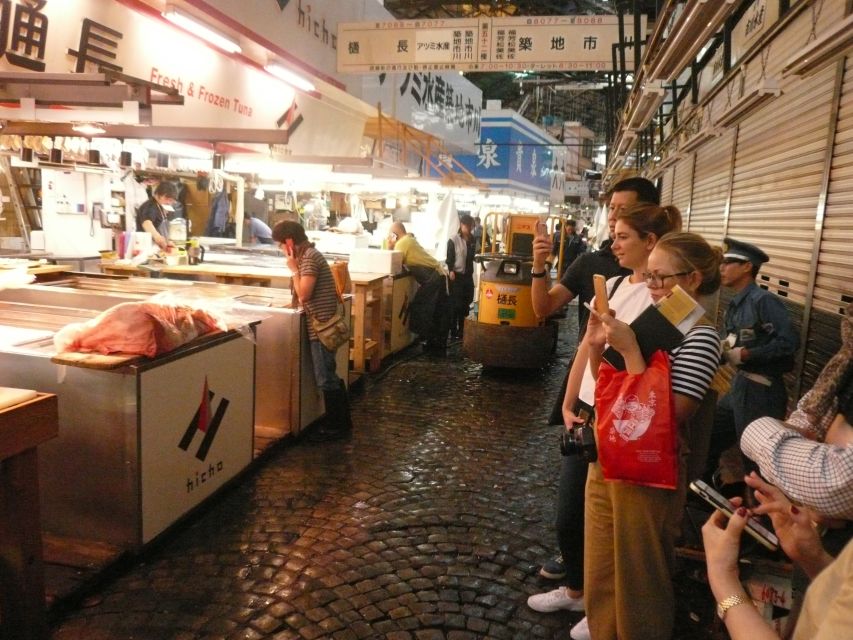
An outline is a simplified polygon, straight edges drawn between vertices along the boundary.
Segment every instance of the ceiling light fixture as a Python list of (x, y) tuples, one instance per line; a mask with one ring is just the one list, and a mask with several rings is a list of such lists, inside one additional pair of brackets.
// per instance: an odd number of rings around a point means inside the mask
[(741, 98), (718, 118), (717, 124), (723, 127), (730, 127), (739, 123), (762, 107), (766, 103), (782, 94), (776, 78), (767, 78), (762, 80), (750, 90), (745, 92)]
[(628, 155), (634, 148), (638, 141), (638, 137), (635, 131), (628, 130), (624, 132), (615, 148), (614, 158), (617, 158)]
[(308, 92), (316, 91), (315, 87), (311, 82), (299, 75), (277, 63), (271, 63), (265, 66), (265, 70), (274, 76), (295, 88)]
[(716, 127), (707, 125), (686, 140), (679, 146), (679, 152), (687, 153), (691, 153), (697, 149), (708, 140), (720, 136), (722, 131)]
[(741, 2), (734, 0), (690, 0), (673, 25), (668, 36), (664, 42), (663, 47), (650, 62), (647, 71), (648, 77), (670, 83), (679, 75), (683, 69), (693, 62), (698, 52), (718, 30)]
[(814, 73), (847, 53), (853, 46), (853, 14), (850, 14), (843, 20), (812, 41), (788, 59), (783, 67), (782, 72), (783, 78), (792, 75), (805, 77)]
[(201, 38), (219, 48), (229, 53), (238, 53), (242, 51), (241, 47), (237, 42), (217, 31), (203, 22), (172, 6), (167, 6), (162, 13), (163, 17), (179, 27)]
[(666, 91), (662, 83), (648, 83), (643, 86), (642, 90), (634, 101), (626, 117), (625, 126), (628, 130), (640, 131), (646, 128), (665, 99)]
[(106, 131), (102, 126), (92, 123), (80, 123), (72, 126), (72, 130), (76, 132), (80, 133), (84, 135), (97, 135), (105, 133)]

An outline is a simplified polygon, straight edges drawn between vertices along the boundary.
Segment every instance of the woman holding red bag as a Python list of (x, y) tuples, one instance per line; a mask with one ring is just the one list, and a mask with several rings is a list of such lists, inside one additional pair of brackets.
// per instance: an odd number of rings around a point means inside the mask
[[(611, 249), (622, 267), (633, 271), (629, 276), (617, 276), (607, 281), (607, 303), (615, 318), (629, 324), (653, 301), (643, 275), (647, 269), (647, 261), (659, 238), (670, 232), (680, 230), (682, 221), (679, 210), (671, 206), (666, 207), (641, 202), (619, 210)], [(569, 374), (562, 410), (564, 422), (568, 429), (585, 421), (575, 413), (580, 409), (592, 410), (595, 394), (595, 378), (589, 365), (590, 345), (588, 335), (580, 343)], [(576, 640), (590, 638), (585, 618), (571, 630), (571, 637)], [(577, 610), (589, 605), (590, 600), (585, 592), (582, 603), (572, 602), (572, 608)], [(600, 354), (603, 347), (603, 335), (599, 324), (600, 338), (593, 349)]]
[[(674, 618), (674, 594), (671, 577), (675, 541), (682, 515), (687, 485), (686, 462), (689, 446), (686, 436), (686, 423), (702, 401), (718, 368), (722, 348), (715, 327), (700, 323), (688, 331), (681, 343), (668, 353), (671, 408), (669, 414), (677, 440), (677, 470), (673, 489), (605, 479), (600, 464), (591, 464), (586, 489), (585, 534), (586, 562), (586, 609), (591, 636), (596, 640), (665, 640), (671, 637)], [(663, 235), (649, 253), (646, 265), (638, 275), (645, 283), (652, 300), (657, 301), (667, 296), (676, 284), (695, 299), (712, 294), (719, 288), (722, 253), (696, 234), (676, 232)], [(591, 318), (587, 334), (590, 366), (596, 377), (606, 343), (624, 358), (627, 375), (635, 377), (653, 374), (642, 354), (633, 330), (625, 319), (606, 314)], [(604, 421), (612, 407), (597, 407), (599, 421)], [(599, 449), (603, 446), (601, 430), (597, 430)]]

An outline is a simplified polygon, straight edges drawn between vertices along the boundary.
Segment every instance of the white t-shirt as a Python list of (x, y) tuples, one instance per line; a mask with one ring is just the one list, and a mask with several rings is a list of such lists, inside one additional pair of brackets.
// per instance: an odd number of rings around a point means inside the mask
[[(629, 277), (624, 278), (608, 302), (609, 307), (615, 312), (616, 319), (629, 324), (641, 314), (653, 301), (648, 288), (644, 282), (632, 284)], [(591, 406), (594, 406), (595, 382), (591, 369), (587, 364), (579, 391), (579, 399)], [(616, 281), (621, 276), (617, 276), (607, 280), (607, 290), (609, 294)], [(594, 297), (590, 304), (594, 307), (595, 301)]]

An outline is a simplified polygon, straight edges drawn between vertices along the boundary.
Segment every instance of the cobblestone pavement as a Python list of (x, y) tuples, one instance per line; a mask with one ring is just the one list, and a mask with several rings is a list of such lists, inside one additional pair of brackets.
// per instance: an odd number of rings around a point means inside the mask
[(416, 346), (383, 372), (368, 380), (353, 399), (354, 435), (349, 442), (284, 446), (272, 451), (255, 472), (172, 535), (55, 624), (52, 640), (309, 639), (465, 640), (479, 638), (568, 638), (568, 628), (582, 616), (576, 613), (539, 614), (526, 607), (527, 596), (554, 586), (537, 575), (539, 563), (554, 552), (553, 517), (559, 456), (556, 428), (544, 424), (573, 348), (574, 308), (561, 326), (561, 338), (553, 363), (541, 371), (489, 371), (463, 358), (457, 343), (444, 360), (418, 355)]

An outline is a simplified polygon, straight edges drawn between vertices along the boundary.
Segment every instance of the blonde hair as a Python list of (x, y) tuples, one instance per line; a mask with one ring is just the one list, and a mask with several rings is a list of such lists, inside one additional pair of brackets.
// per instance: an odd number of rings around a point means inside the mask
[(668, 233), (682, 230), (682, 217), (678, 208), (671, 205), (663, 206), (647, 203), (639, 203), (629, 207), (617, 215), (617, 221), (621, 220), (635, 230), (642, 239), (652, 233), (659, 239)]
[(700, 235), (688, 232), (670, 232), (661, 237), (655, 246), (655, 250), (665, 251), (681, 264), (681, 269), (699, 272), (703, 278), (696, 292), (703, 295), (712, 294), (719, 289), (721, 282), (720, 266), (723, 256), (722, 248), (716, 246), (712, 246)]

